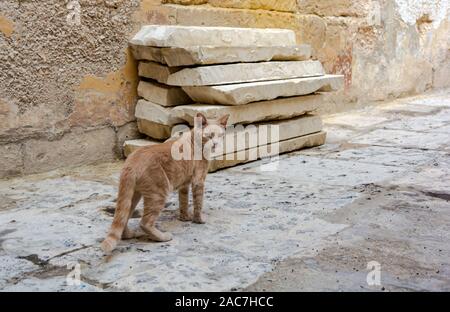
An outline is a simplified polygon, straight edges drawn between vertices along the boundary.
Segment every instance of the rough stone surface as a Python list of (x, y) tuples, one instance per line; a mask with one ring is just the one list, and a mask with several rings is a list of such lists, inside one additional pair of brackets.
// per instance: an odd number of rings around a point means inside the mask
[[(439, 120), (448, 120), (450, 113), (449, 92), (401, 100), (401, 104), (411, 104), (411, 112), (406, 105), (395, 115), (380, 107), (397, 107), (398, 101), (353, 112), (354, 127), (344, 124), (325, 124), (325, 129), (343, 139), (317, 147), (280, 156), (274, 171), (266, 170), (273, 164), (267, 160), (258, 161), (210, 174), (207, 178), (204, 209), (206, 225), (198, 225), (177, 221), (177, 194), (172, 195), (157, 224), (160, 229), (174, 233), (174, 239), (167, 243), (154, 243), (142, 238), (122, 242), (110, 258), (102, 255), (99, 244), (111, 223), (117, 192), (117, 185), (122, 162), (53, 171), (49, 173), (0, 181), (0, 241), (0, 290), (29, 291), (158, 291), (170, 290), (195, 291), (265, 290), (271, 291), (448, 291), (450, 283), (449, 206), (450, 171), (449, 150), (440, 137), (430, 135), (447, 131), (448, 123), (422, 131), (407, 130), (420, 142), (428, 140), (428, 144), (382, 146), (378, 144), (350, 142), (356, 138), (387, 127), (400, 119), (412, 128), (418, 118), (438, 116)], [(368, 264), (372, 260), (381, 264), (381, 286), (367, 285)], [(67, 264), (80, 264), (82, 281), (81, 286), (69, 286), (65, 281), (68, 273)], [(439, 108), (439, 111), (418, 112), (417, 105)], [(364, 127), (367, 117), (373, 117), (378, 121)], [(138, 219), (133, 218), (130, 223), (132, 228), (138, 228)], [(331, 120), (342, 120), (336, 114)]]
[(163, 48), (161, 51), (165, 62), (170, 66), (208, 65), (215, 64), (249, 62), (272, 61), (300, 61), (310, 59), (312, 51), (310, 45), (301, 45), (297, 46), (290, 46), (282, 47), (278, 46), (260, 47), (239, 47), (203, 46), (180, 48)]
[[(271, 131), (278, 131), (278, 140), (281, 141), (322, 131), (322, 121), (319, 116), (307, 115), (287, 120), (269, 122), (265, 122), (247, 127), (237, 128), (229, 127), (223, 142), (222, 148), (218, 149), (216, 153), (218, 155), (226, 154), (252, 148), (269, 143), (274, 141), (275, 135)], [(150, 139), (140, 139), (138, 140), (129, 140), (124, 143), (125, 149), (125, 156), (127, 156), (132, 152), (140, 147), (159, 143), (161, 142)], [(143, 120), (137, 122), (143, 124), (139, 126), (150, 136), (153, 137), (153, 132), (158, 133), (158, 129), (165, 127)], [(259, 129), (263, 129), (265, 136), (267, 133), (267, 141), (262, 145), (259, 138)], [(159, 139), (166, 139), (170, 137), (170, 127), (164, 126), (168, 128), (164, 136), (161, 135)], [(146, 124), (151, 125), (148, 127), (158, 127), (157, 130), (149, 129), (145, 129)], [(258, 128), (259, 126), (265, 126), (265, 128)]]
[(81, 164), (98, 162), (100, 160), (111, 160), (115, 159), (114, 150), (116, 143), (116, 136), (114, 130), (110, 128), (95, 130), (88, 132), (79, 131), (74, 131), (65, 135), (60, 140), (50, 141), (34, 139), (27, 141), (24, 145), (24, 170), (28, 173), (42, 172), (56, 168), (75, 166)]
[(193, 103), (189, 96), (180, 88), (152, 82), (141, 80), (138, 86), (138, 95), (151, 102), (164, 106), (172, 106), (188, 104)]
[(297, 0), (208, 0), (208, 3), (214, 6), (226, 8), (249, 9), (257, 9), (278, 11), (295, 12), (297, 9)]
[(158, 144), (162, 143), (161, 142), (147, 139), (137, 139), (135, 140), (129, 140), (124, 142), (124, 153), (125, 157), (127, 157), (136, 150), (142, 147), (147, 146)]
[(192, 68), (186, 68), (171, 74), (166, 84), (178, 86), (199, 86), (220, 85), (273, 80), (305, 77), (320, 76), (325, 74), (324, 70), (320, 62), (316, 61), (288, 61), (284, 62), (275, 62), (243, 63), (223, 65), (204, 66)]
[(236, 46), (259, 46), (276, 45), (287, 46), (296, 44), (295, 35), (294, 31), (283, 29), (254, 29), (244, 28), (222, 27), (175, 26), (163, 26), (150, 25), (142, 27), (140, 31), (131, 39), (130, 44), (159, 47), (179, 47), (205, 45)]
[(8, 144), (4, 145), (0, 145), (0, 177), (10, 176), (19, 174), (23, 172), (23, 150), (21, 144)]
[(345, 93), (327, 103), (327, 112), (333, 112), (373, 101), (385, 100), (449, 86), (450, 70), (448, 0), (347, 1), (303, 0), (298, 2), (298, 13), (281, 12), (284, 1), (226, 1), (228, 8), (208, 4), (206, 0), (173, 0), (167, 1), (191, 6), (163, 4), (158, 0), (101, 1), (80, 1), (81, 25), (71, 25), (66, 18), (70, 12), (65, 1), (44, 0), (40, 1), (2, 0), (0, 4), (0, 118), (0, 144), (22, 144), (33, 139), (52, 141), (76, 127), (81, 127), (86, 131), (105, 127), (116, 128), (133, 121), (138, 79), (135, 60), (127, 50), (128, 42), (142, 25), (168, 24), (268, 28), (286, 28), (295, 31), (298, 43), (311, 45), (315, 52), (314, 57), (321, 61), (328, 73), (345, 75)]
[(172, 125), (165, 125), (147, 120), (138, 118), (137, 120), (137, 124), (140, 132), (147, 135), (152, 138), (159, 140), (161, 140), (166, 139), (170, 137), (172, 133)]
[(160, 83), (167, 84), (170, 76), (174, 73), (180, 70), (182, 68), (174, 67), (170, 67), (154, 62), (144, 62), (139, 62), (138, 70), (139, 76), (152, 79), (157, 81)]
[(258, 101), (271, 100), (280, 97), (289, 97), (310, 94), (319, 91), (329, 91), (338, 90), (343, 87), (343, 76), (339, 75), (325, 75), (325, 76), (268, 81), (217, 86), (183, 87), (187, 94), (195, 101), (202, 103), (230, 105), (240, 105)]
[(151, 47), (142, 46), (138, 45), (134, 45), (130, 44), (130, 49), (132, 53), (134, 58), (137, 60), (143, 60), (155, 62), (163, 64), (167, 64), (166, 63), (165, 59), (162, 53), (162, 49), (161, 48)]
[[(164, 107), (154, 103), (140, 99), (137, 104), (135, 114), (136, 114), (136, 118), (140, 119), (144, 119), (156, 123), (169, 126), (174, 125), (179, 123), (183, 123), (183, 120), (177, 117), (173, 116), (172, 111), (173, 113), (173, 108)], [(192, 105), (185, 105), (190, 107)], [(184, 107), (183, 105), (179, 107)]]
[(119, 158), (123, 157), (124, 153), (123, 149), (124, 143), (125, 141), (135, 139), (141, 138), (143, 135), (140, 133), (136, 122), (131, 122), (123, 126), (118, 129), (116, 134), (117, 138), (116, 150), (115, 151), (118, 158)]
[(278, 99), (278, 100), (257, 102), (244, 105), (231, 106), (217, 105), (188, 105), (176, 107), (172, 109), (171, 114), (174, 118), (183, 119), (193, 126), (193, 119), (198, 112), (202, 113), (208, 118), (218, 118), (226, 114), (230, 114), (229, 120), (229, 124), (252, 123), (260, 121), (282, 119), (287, 119), (317, 110), (323, 103), (323, 99), (322, 95), (309, 95), (307, 96)]
[(263, 122), (245, 127), (230, 127), (227, 131), (226, 135), (223, 141), (223, 145), (214, 154), (220, 155), (227, 154), (253, 148), (262, 145), (266, 145), (273, 142), (282, 141), (297, 137), (319, 132), (321, 131), (323, 125), (320, 116), (306, 115), (287, 120), (277, 121), (271, 121)]

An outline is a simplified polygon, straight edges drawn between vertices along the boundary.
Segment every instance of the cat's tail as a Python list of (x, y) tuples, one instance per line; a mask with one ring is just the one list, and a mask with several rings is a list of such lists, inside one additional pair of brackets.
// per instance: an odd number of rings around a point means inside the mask
[(101, 243), (101, 247), (103, 251), (107, 254), (111, 253), (115, 248), (120, 240), (129, 218), (132, 202), (133, 195), (134, 195), (136, 180), (135, 174), (132, 172), (131, 168), (125, 168), (121, 175), (120, 180), (119, 189), (116, 208), (113, 221), (109, 232), (105, 240)]

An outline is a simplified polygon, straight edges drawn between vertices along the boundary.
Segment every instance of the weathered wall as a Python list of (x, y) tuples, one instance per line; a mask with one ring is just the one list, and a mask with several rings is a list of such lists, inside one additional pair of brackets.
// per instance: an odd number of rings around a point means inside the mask
[[(290, 28), (296, 31), (299, 42), (310, 43), (329, 73), (343, 73), (346, 78), (346, 90), (330, 104), (331, 110), (346, 103), (378, 100), (421, 92), (433, 87), (444, 87), (450, 85), (449, 30), (448, 0), (184, 0), (140, 0), (0, 0), (0, 177), (42, 171), (69, 165), (112, 159), (121, 155), (120, 147), (125, 138), (137, 135), (133, 117), (137, 83), (136, 64), (127, 51), (127, 40), (144, 24), (220, 25), (225, 26)], [(75, 11), (74, 2), (80, 4), (80, 25), (72, 24), (66, 17)]]

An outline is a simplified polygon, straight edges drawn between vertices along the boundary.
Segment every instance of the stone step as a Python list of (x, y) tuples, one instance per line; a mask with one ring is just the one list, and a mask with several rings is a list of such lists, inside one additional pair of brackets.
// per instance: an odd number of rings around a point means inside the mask
[(296, 44), (296, 39), (295, 32), (291, 30), (281, 29), (277, 29), (218, 27), (192, 26), (158, 25), (146, 25), (131, 39), (130, 43), (134, 45), (150, 46), (155, 47), (176, 47), (197, 46), (291, 46)]
[[(172, 119), (180, 120), (184, 120), (192, 125), (195, 116), (198, 112), (202, 113), (208, 118), (217, 118), (230, 113), (229, 124), (247, 124), (262, 121), (287, 119), (291, 118), (315, 111), (324, 103), (324, 97), (320, 94), (311, 95), (276, 99), (276, 100), (256, 102), (248, 104), (232, 106), (220, 105), (207, 105), (199, 104), (178, 106), (171, 109), (170, 115)], [(154, 113), (150, 112), (144, 115), (152, 118)]]
[[(225, 168), (234, 166), (256, 160), (267, 156), (266, 151), (269, 151), (269, 157), (271, 149), (264, 145), (247, 149), (242, 151), (238, 151), (224, 155), (218, 156), (210, 162), (209, 171), (212, 172)], [(319, 146), (324, 144), (326, 139), (326, 132), (321, 131), (316, 133), (297, 137), (286, 140), (280, 141), (278, 145), (278, 150), (279, 154), (290, 152), (304, 148)], [(148, 140), (129, 140), (124, 143), (124, 153), (127, 158), (131, 153), (140, 148), (145, 146), (149, 146), (161, 143), (160, 141)]]
[(189, 104), (193, 103), (189, 96), (179, 87), (175, 87), (162, 84), (156, 82), (152, 82), (140, 80), (138, 87), (138, 95), (151, 102), (164, 106), (172, 106)]
[(183, 89), (195, 102), (203, 103), (229, 105), (240, 105), (258, 101), (271, 100), (280, 97), (289, 97), (310, 94), (319, 91), (330, 91), (342, 89), (344, 82), (344, 75), (326, 75), (325, 76), (302, 78), (257, 82), (212, 86), (183, 87)]
[[(244, 151), (227, 154), (211, 161), (209, 167), (209, 172), (214, 172), (218, 170), (246, 163), (267, 157), (269, 155), (265, 152), (268, 151), (267, 146), (259, 146), (257, 147), (251, 148)], [(320, 132), (298, 137), (279, 142), (278, 149), (278, 153), (282, 154), (302, 149), (323, 145), (326, 139), (326, 132), (322, 131)]]
[(191, 68), (186, 68), (175, 72), (170, 75), (167, 80), (167, 84), (175, 86), (204, 86), (234, 84), (248, 82), (269, 81), (281, 79), (287, 79), (305, 77), (321, 76), (326, 75), (321, 63), (318, 61), (307, 60), (309, 61), (264, 62), (256, 63), (242, 63), (222, 65), (206, 66)]
[(178, 71), (183, 69), (179, 67), (170, 67), (154, 62), (140, 61), (138, 67), (138, 72), (139, 76), (152, 79), (157, 81), (160, 83), (167, 85), (170, 76)]
[(245, 63), (269, 61), (297, 61), (310, 60), (312, 53), (311, 45), (302, 45), (281, 47), (283, 46), (251, 47), (234, 47), (212, 46), (198, 46), (179, 48), (159, 48), (131, 45), (131, 49), (134, 56), (137, 60), (145, 60), (158, 62), (173, 67), (199, 65), (206, 65), (236, 63)]

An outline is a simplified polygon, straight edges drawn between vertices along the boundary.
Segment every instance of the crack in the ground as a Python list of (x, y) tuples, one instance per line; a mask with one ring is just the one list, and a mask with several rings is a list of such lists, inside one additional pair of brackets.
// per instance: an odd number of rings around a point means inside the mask
[(448, 193), (443, 192), (425, 191), (421, 191), (422, 193), (423, 194), (430, 197), (441, 199), (446, 201), (450, 201), (450, 194)]

